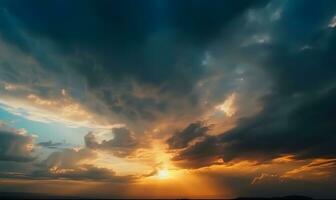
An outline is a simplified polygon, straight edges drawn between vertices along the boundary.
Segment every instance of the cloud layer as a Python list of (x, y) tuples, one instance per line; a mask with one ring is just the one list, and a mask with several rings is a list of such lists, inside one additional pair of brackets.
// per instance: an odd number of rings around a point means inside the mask
[(323, 194), (323, 187), (334, 183), (336, 151), (334, 147), (336, 140), (336, 108), (334, 104), (336, 100), (336, 28), (335, 23), (336, 3), (331, 0), (308, 2), (303, 0), (287, 1), (242, 0), (238, 2), (194, 0), (149, 1), (145, 3), (140, 1), (43, 1), (5, 0), (0, 2), (0, 116), (3, 121), (10, 114), (14, 115), (12, 125), (23, 119), (30, 121), (19, 126), (31, 128), (37, 122), (52, 125), (62, 125), (70, 128), (79, 142), (75, 145), (61, 141), (44, 130), (39, 133), (49, 135), (41, 140), (30, 132), (0, 124), (0, 171), (2, 177), (19, 179), (72, 180), (84, 180), (132, 184), (136, 182), (149, 183), (161, 170), (166, 170), (183, 179), (187, 171), (220, 192), (225, 185), (230, 185), (239, 194), (283, 194), (295, 188), (314, 188), (318, 183), (321, 188), (315, 194)]
[(0, 161), (7, 161), (24, 162), (28, 162), (34, 160), (34, 157), (32, 153), (34, 148), (34, 138), (26, 133), (25, 130), (17, 130), (13, 128), (8, 127), (7, 125), (1, 122), (0, 123)]

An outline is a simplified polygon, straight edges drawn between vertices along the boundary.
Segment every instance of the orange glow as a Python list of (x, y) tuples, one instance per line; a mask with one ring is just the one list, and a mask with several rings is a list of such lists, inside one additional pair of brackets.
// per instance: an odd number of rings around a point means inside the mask
[(156, 197), (173, 198), (212, 198), (225, 197), (229, 198), (234, 196), (233, 191), (228, 187), (221, 185), (217, 185), (216, 181), (209, 177), (198, 174), (195, 170), (178, 169), (163, 169), (159, 170), (155, 176), (145, 178), (141, 180), (134, 184), (130, 190), (128, 190), (130, 196), (149, 195), (154, 198)]

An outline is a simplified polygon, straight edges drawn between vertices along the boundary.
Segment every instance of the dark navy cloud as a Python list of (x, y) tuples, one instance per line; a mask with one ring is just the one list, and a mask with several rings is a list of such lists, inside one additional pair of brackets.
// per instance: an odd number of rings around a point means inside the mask
[[(265, 6), (268, 1), (246, 1), (236, 2), (214, 1), (210, 3), (206, 1), (162, 1), (152, 0), (144, 2), (131, 0), (123, 1), (46, 1), (36, 0), (32, 2), (20, 1), (9, 1), (3, 0), (0, 5), (0, 35), (5, 42), (17, 47), (23, 52), (35, 59), (40, 66), (44, 77), (48, 76), (48, 83), (51, 79), (53, 87), (59, 90), (63, 88), (69, 90), (69, 94), (82, 104), (86, 106), (88, 110), (111, 119), (117, 123), (152, 122), (164, 114), (176, 112), (175, 115), (187, 114), (190, 109), (186, 107), (182, 110), (176, 101), (180, 101), (197, 109), (200, 103), (199, 96), (194, 89), (198, 81), (208, 76), (208, 69), (202, 65), (202, 61), (209, 45), (218, 38), (230, 23), (250, 9)], [(54, 90), (46, 84), (40, 85), (42, 79), (36, 78), (37, 74), (32, 71), (31, 79), (27, 79), (19, 72), (24, 68), (5, 61), (2, 65), (4, 72), (12, 75), (4, 78), (7, 82), (29, 85), (41, 96), (47, 98), (55, 98)], [(134, 94), (135, 86), (151, 91), (151, 95), (144, 95), (140, 97)], [(146, 123), (134, 125), (141, 128)]]
[(53, 142), (50, 140), (46, 142), (40, 142), (36, 145), (38, 145), (42, 147), (53, 149), (58, 148), (66, 144), (64, 143), (66, 142)]
[(317, 158), (321, 157), (326, 158), (335, 158), (336, 152), (332, 147), (336, 141), (335, 126), (333, 122), (335, 119), (333, 101), (334, 103), (336, 95), (335, 88), (320, 97), (308, 100), (297, 107), (288, 113), (284, 113), (284, 111), (278, 108), (282, 104), (276, 104), (267, 108), (258, 116), (253, 119), (242, 122), (239, 127), (221, 136), (221, 141), (226, 145), (223, 150), (223, 159), (229, 161), (236, 158), (253, 158), (262, 160), (272, 159), (280, 156), (289, 154), (294, 155), (298, 159)]
[[(44, 179), (48, 180), (53, 179), (60, 179), (83, 180), (95, 180), (113, 182), (128, 182), (134, 180), (135, 177), (131, 176), (119, 176), (112, 170), (107, 168), (97, 167), (93, 165), (87, 164), (83, 164), (83, 161), (93, 159), (96, 157), (96, 153), (88, 149), (84, 148), (77, 151), (70, 149), (65, 148), (59, 151), (54, 152), (51, 154), (44, 160), (36, 165), (36, 166), (31, 173), (27, 173), (26, 175), (28, 179)], [(15, 178), (15, 175), (10, 178)]]
[[(281, 17), (277, 20), (261, 24), (250, 22), (252, 24), (241, 29), (242, 33), (256, 34), (265, 33), (270, 34), (270, 41), (257, 42), (243, 45), (238, 48), (240, 51), (239, 55), (245, 62), (260, 66), (268, 75), (272, 83), (271, 90), (259, 100), (263, 108), (261, 112), (254, 116), (240, 119), (235, 128), (218, 136), (210, 136), (202, 141), (196, 143), (181, 151), (174, 159), (184, 167), (199, 167), (206, 166), (216, 163), (219, 158), (226, 162), (244, 160), (250, 160), (262, 162), (266, 162), (284, 155), (293, 155), (297, 159), (328, 158), (336, 158), (336, 153), (332, 147), (336, 141), (336, 128), (334, 124), (335, 101), (336, 81), (336, 72), (334, 67), (336, 63), (334, 56), (336, 44), (335, 40), (336, 34), (335, 29), (328, 25), (335, 14), (336, 4), (332, 1), (323, 1), (316, 6), (313, 2), (295, 1), (282, 6)], [(312, 16), (303, 15), (310, 12)], [(259, 13), (258, 17), (265, 16)]]
[[(189, 168), (197, 168), (215, 164), (219, 158), (226, 162), (245, 160), (257, 161), (261, 163), (266, 162), (284, 155), (293, 155), (293, 158), (300, 160), (321, 158), (332, 159), (336, 157), (336, 152), (334, 146), (336, 142), (335, 109), (334, 103), (336, 99), (336, 88), (334, 88), (317, 97), (311, 97), (296, 105), (295, 97), (284, 100), (275, 99), (279, 97), (271, 96), (272, 103), (269, 102), (261, 113), (251, 118), (241, 119), (236, 128), (217, 136), (208, 136), (203, 140), (191, 145), (187, 148), (181, 151), (173, 160), (177, 162), (181, 166)], [(294, 109), (285, 106), (294, 104)]]
[[(94, 87), (101, 84), (107, 79), (119, 80), (128, 77), (132, 77), (144, 82), (158, 84), (170, 83), (165, 87), (174, 87), (177, 91), (179, 86), (180, 90), (191, 88), (194, 80), (202, 74), (202, 70), (199, 65), (203, 47), (208, 40), (213, 40), (231, 20), (240, 15), (247, 9), (263, 3), (262, 1), (245, 1), (237, 3), (229, 3), (221, 1), (214, 1), (210, 3), (203, 1), (196, 1), (191, 4), (187, 1), (149, 1), (145, 3), (138, 1), (101, 1), (97, 2), (91, 1), (41, 1), (37, 0), (29, 3), (25, 1), (2, 1), (2, 36), (28, 52), (31, 47), (19, 33), (23, 30), (37, 37), (47, 38), (56, 43), (62, 53), (66, 54), (79, 55), (82, 62), (72, 66), (89, 80), (90, 86)], [(47, 67), (57, 67), (49, 63)], [(86, 57), (87, 53), (93, 56)], [(100, 67), (94, 67), (95, 63)], [(12, 27), (16, 25), (20, 27)]]
[(203, 140), (189, 146), (188, 148), (184, 149), (177, 154), (172, 160), (175, 161), (178, 166), (186, 168), (199, 168), (212, 165), (217, 163), (218, 160), (221, 159), (222, 153), (222, 146), (217, 137), (212, 136), (208, 136), (203, 139)]
[(29, 135), (22, 132), (22, 131), (11, 128), (6, 125), (0, 123), (0, 161), (4, 161), (25, 162), (29, 162), (34, 160), (35, 158), (32, 153), (33, 153), (34, 141), (33, 137)]
[(168, 139), (167, 142), (167, 143), (171, 149), (178, 149), (182, 148), (187, 147), (189, 142), (193, 141), (195, 139), (206, 135), (210, 128), (210, 126), (206, 126), (204, 123), (199, 121), (200, 122), (196, 122), (189, 125), (184, 129), (173, 134), (173, 136)]

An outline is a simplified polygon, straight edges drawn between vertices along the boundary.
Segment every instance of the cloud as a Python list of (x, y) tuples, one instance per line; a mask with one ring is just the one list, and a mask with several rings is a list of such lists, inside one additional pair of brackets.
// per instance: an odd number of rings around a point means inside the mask
[(178, 149), (183, 148), (188, 146), (188, 143), (197, 138), (202, 137), (200, 136), (205, 136), (207, 132), (210, 128), (210, 126), (206, 126), (204, 123), (204, 122), (199, 121), (199, 122), (192, 123), (187, 127), (181, 131), (179, 131), (173, 134), (174, 135), (167, 140), (167, 144), (168, 144), (170, 149)]
[(329, 27), (334, 28), (336, 27), (336, 16), (334, 16), (331, 20), (329, 24), (328, 25)]
[[(77, 99), (72, 96), (72, 88), (77, 86), (65, 87), (63, 79), (60, 74), (50, 72), (36, 59), (29, 54), (21, 51), (15, 47), (5, 42), (0, 38), (1, 45), (0, 50), (2, 53), (0, 57), (3, 64), (0, 65), (0, 89), (1, 93), (0, 98), (0, 107), (11, 113), (36, 121), (48, 123), (55, 122), (59, 122), (69, 126), (76, 127), (106, 128), (110, 128), (117, 124), (113, 121), (106, 120), (91, 111)], [(47, 80), (45, 77), (49, 77)]]
[(309, 163), (289, 171), (282, 175), (282, 178), (292, 179), (311, 180), (326, 180), (331, 179), (335, 176), (336, 164), (336, 159), (315, 159), (310, 162)]
[(265, 185), (265, 182), (278, 181), (279, 177), (277, 175), (273, 174), (262, 173), (261, 175), (256, 177), (252, 180), (251, 184), (257, 184), (264, 183)]
[(216, 109), (221, 111), (225, 113), (227, 115), (225, 116), (231, 117), (236, 113), (236, 109), (234, 103), (235, 103), (236, 95), (234, 92), (233, 94), (232, 94), (221, 104), (217, 106), (216, 105)]
[(118, 176), (113, 170), (106, 168), (98, 167), (91, 164), (86, 164), (87, 161), (91, 161), (97, 158), (97, 153), (88, 149), (84, 148), (79, 150), (69, 149), (64, 149), (60, 151), (54, 152), (49, 155), (48, 158), (39, 163), (37, 167), (29, 176), (30, 178), (37, 179), (59, 179), (82, 180), (96, 180), (114, 182), (127, 182), (132, 180), (136, 177), (130, 176)]
[(111, 169), (96, 167), (92, 165), (83, 165), (79, 168), (71, 169), (61, 169), (56, 167), (52, 168), (47, 171), (35, 171), (32, 175), (33, 178), (42, 179), (60, 179), (81, 180), (94, 180), (114, 182), (128, 182), (135, 178), (131, 176), (117, 176), (114, 171), (110, 170)]
[[(29, 136), (22, 130), (15, 130), (1, 124), (0, 136), (3, 142), (0, 154), (1, 169), (0, 175), (2, 178), (17, 179), (44, 180), (58, 179), (77, 180), (90, 180), (119, 183), (122, 183), (135, 181), (139, 177), (135, 175), (117, 175), (115, 171), (109, 168), (98, 166), (105, 163), (96, 162), (99, 158), (99, 152), (87, 147), (77, 149), (67, 148), (60, 149), (59, 146), (65, 143), (54, 143), (51, 141), (38, 143), (37, 145), (48, 148), (57, 149), (57, 151), (52, 151), (44, 160), (43, 156), (33, 157), (32, 154), (34, 143), (33, 138)], [(121, 136), (117, 136), (117, 141), (123, 142), (125, 146), (127, 142), (122, 134)], [(122, 155), (119, 145), (115, 150), (117, 155), (124, 156), (126, 151), (124, 150)], [(114, 132), (123, 133), (121, 129)], [(20, 162), (20, 165), (12, 162)]]
[[(68, 96), (63, 95), (62, 90), (58, 91), (59, 94), (55, 97), (47, 97), (43, 98), (32, 93), (31, 88), (25, 88), (22, 91), (23, 86), (19, 85), (14, 87), (12, 86), (10, 91), (4, 91), (4, 93), (0, 98), (0, 107), (5, 110), (13, 114), (24, 117), (30, 120), (35, 121), (47, 123), (57, 122), (62, 123), (70, 127), (77, 127), (100, 128), (108, 128), (121, 126), (121, 124), (113, 124), (112, 122), (108, 122), (95, 114), (87, 110), (84, 106), (77, 102), (72, 98)], [(8, 84), (6, 82), (4, 85), (5, 89), (8, 88)]]
[[(261, 110), (250, 116), (238, 118), (235, 127), (230, 130), (203, 140), (179, 152), (173, 159), (187, 167), (200, 167), (218, 163), (218, 159), (224, 163), (248, 160), (264, 163), (284, 155), (294, 155), (295, 159), (335, 158), (336, 154), (332, 148), (336, 138), (334, 125), (335, 117), (332, 113), (334, 109), (336, 79), (333, 67), (336, 63), (332, 55), (335, 51), (335, 31), (326, 28), (325, 24), (333, 14), (328, 6), (332, 7), (336, 6), (332, 2), (324, 1), (316, 10), (312, 4), (303, 5), (303, 1), (296, 3), (280, 4), (282, 11), (281, 17), (275, 21), (268, 21), (267, 16), (271, 14), (273, 9), (279, 9), (277, 3), (271, 3), (265, 8), (252, 10), (254, 18), (248, 15), (240, 20), (246, 21), (246, 27), (240, 28), (240, 35), (233, 35), (231, 42), (234, 44), (248, 34), (255, 33), (269, 33), (272, 40), (262, 44), (256, 43), (245, 46), (232, 47), (230, 55), (239, 58), (239, 62), (249, 63), (251, 69), (260, 66), (262, 71), (266, 73), (270, 81), (269, 90), (265, 90), (257, 96), (250, 92), (252, 96), (257, 97)], [(320, 18), (306, 20), (302, 15), (307, 12), (307, 8)], [(298, 30), (288, 21), (297, 18), (297, 22), (305, 25), (304, 30)], [(310, 44), (314, 47), (306, 51), (300, 51), (302, 42)], [(293, 37), (294, 32), (300, 35), (309, 32), (309, 36)], [(266, 21), (260, 25), (257, 19)], [(235, 52), (235, 48), (241, 51)], [(221, 42), (217, 46), (222, 46)], [(259, 84), (263, 81), (259, 80)]]
[(196, 143), (189, 146), (188, 148), (184, 149), (177, 154), (172, 160), (175, 161), (178, 166), (186, 168), (198, 168), (208, 166), (215, 164), (216, 164), (220, 161), (221, 157), (222, 148), (219, 142), (217, 142), (217, 138), (213, 136), (209, 136), (204, 138), (204, 140), (196, 142)]
[[(253, 117), (242, 120), (238, 123), (237, 127), (220, 135), (211, 137), (195, 144), (180, 152), (175, 159), (189, 161), (191, 165), (195, 165), (199, 166), (202, 160), (209, 160), (214, 161), (217, 159), (222, 159), (227, 162), (238, 160), (255, 160), (261, 162), (268, 161), (288, 154), (293, 155), (295, 159), (328, 158), (335, 158), (336, 154), (334, 150), (333, 146), (336, 141), (334, 131), (336, 127), (333, 122), (335, 119), (333, 114), (333, 103), (336, 97), (335, 88), (317, 97), (300, 101), (299, 105), (292, 104), (293, 108), (281, 107), (284, 99), (279, 102), (275, 101), (274, 97), (269, 97), (273, 100), (268, 101), (262, 112)], [(288, 102), (295, 101), (295, 96), (287, 99)], [(211, 162), (206, 164), (212, 164)]]
[(228, 160), (239, 158), (244, 158), (267, 159), (271, 159), (279, 156), (283, 154), (294, 154), (297, 159), (301, 159), (323, 157), (335, 157), (336, 155), (332, 148), (335, 138), (333, 131), (335, 128), (332, 122), (335, 118), (330, 113), (332, 109), (332, 103), (335, 99), (335, 88), (315, 99), (308, 99), (299, 106), (288, 113), (280, 108), (278, 104), (273, 105), (268, 108), (264, 108), (264, 110), (260, 115), (241, 123), (239, 127), (221, 136), (221, 142), (227, 145), (224, 152), (223, 159)]
[(88, 133), (85, 137), (85, 144), (87, 148), (94, 149), (103, 150), (109, 152), (110, 152), (114, 155), (120, 157), (124, 157), (129, 155), (135, 151), (139, 146), (139, 143), (132, 132), (128, 129), (123, 127), (121, 128), (113, 128), (111, 133), (113, 137), (112, 139), (104, 140), (100, 141), (102, 142), (97, 141), (97, 139), (95, 133), (93, 132)]
[(55, 142), (55, 143), (50, 140), (46, 142), (40, 142), (36, 145), (40, 145), (39, 146), (52, 149), (59, 148), (59, 147), (64, 145), (66, 143), (62, 142)]
[(36, 158), (32, 155), (34, 148), (34, 138), (26, 133), (26, 131), (22, 129), (23, 130), (19, 130), (12, 128), (8, 127), (5, 123), (0, 123), (0, 160), (3, 161), (27, 162), (33, 161)]
[[(3, 77), (7, 85), (24, 85), (33, 91), (29, 95), (33, 95), (43, 101), (38, 102), (59, 100), (63, 90), (73, 98), (71, 108), (77, 107), (76, 112), (66, 116), (55, 116), (65, 122), (79, 121), (90, 126), (97, 125), (125, 124), (133, 129), (137, 128), (141, 132), (152, 127), (157, 121), (168, 118), (175, 119), (182, 115), (192, 118), (197, 111), (201, 111), (198, 92), (194, 86), (208, 74), (208, 69), (201, 64), (202, 58), (208, 44), (218, 38), (229, 23), (249, 9), (265, 5), (266, 1), (257, 0), (234, 3), (215, 1), (210, 4), (199, 1), (192, 5), (187, 1), (177, 1), (149, 1), (146, 7), (139, 2), (127, 1), (107, 2), (75, 1), (62, 4), (55, 2), (48, 2), (38, 1), (38, 6), (32, 6), (23, 1), (15, 2), (5, 1), (1, 2), (1, 34), (2, 42), (11, 48), (13, 52), (4, 49), (6, 67), (0, 67)], [(56, 119), (49, 113), (37, 119)], [(16, 99), (25, 99), (25, 97), (13, 95), (13, 91), (9, 95)], [(54, 24), (52, 30), (44, 28), (50, 23)], [(64, 13), (54, 12), (66, 8)], [(18, 53), (25, 56), (18, 59)], [(18, 62), (13, 62), (14, 55)], [(44, 18), (51, 19), (47, 23)], [(34, 16), (29, 15), (33, 12)], [(33, 70), (24, 70), (28, 68)]]
[[(308, 2), (303, 0), (291, 1), (259, 1), (227, 2), (215, 0), (211, 2), (196, 0), (192, 3), (183, 0), (138, 2), (120, 1), (80, 1), (62, 2), (37, 0), (35, 5), (22, 1), (1, 1), (0, 6), (0, 106), (7, 111), (30, 119), (50, 123), (59, 122), (72, 126), (84, 126), (94, 130), (85, 136), (85, 146), (78, 150), (70, 149), (58, 150), (38, 165), (31, 177), (51, 179), (129, 180), (130, 177), (118, 176), (113, 170), (89, 164), (97, 159), (95, 154), (108, 152), (112, 163), (116, 159), (130, 159), (149, 139), (164, 141), (168, 146), (167, 152), (151, 148), (144, 150), (144, 160), (153, 163), (161, 159), (161, 153), (170, 158), (173, 164), (182, 168), (210, 168), (220, 166), (229, 168), (240, 162), (250, 162), (259, 167), (270, 166), (273, 170), (255, 172), (245, 177), (246, 168), (242, 167), (230, 176), (218, 172), (212, 177), (223, 186), (226, 178), (242, 191), (250, 187), (258, 188), (254, 191), (248, 190), (247, 195), (270, 188), (270, 195), (283, 183), (275, 180), (287, 176), (285, 185), (278, 188), (294, 191), (290, 186), (306, 183), (301, 176), (312, 176), (316, 180), (333, 175), (336, 152), (334, 147), (336, 142), (335, 129), (336, 74), (335, 65), (336, 37), (334, 23), (336, 5), (334, 1)], [(7, 140), (13, 141), (20, 136), (6, 133)], [(39, 145), (51, 147), (59, 145), (51, 141)], [(291, 157), (279, 167), (277, 161), (287, 157)], [(10, 149), (16, 154), (20, 151)]]
[[(77, 45), (90, 51), (95, 45), (98, 52), (105, 48), (110, 52), (113, 50), (124, 51), (131, 47), (139, 47), (146, 38), (154, 32), (163, 29), (172, 29), (187, 38), (191, 38), (195, 42), (203, 42), (216, 38), (221, 31), (221, 29), (236, 17), (240, 15), (249, 8), (264, 5), (267, 1), (260, 0), (246, 1), (235, 3), (229, 3), (215, 0), (210, 4), (206, 2), (197, 0), (192, 6), (188, 1), (180, 1), (174, 0), (161, 2), (153, 1), (148, 1), (148, 6), (144, 6), (142, 3), (130, 1), (123, 1), (111, 2), (105, 1), (101, 2), (79, 1), (68, 2), (64, 5), (56, 2), (48, 2), (38, 1), (38, 6), (34, 7), (23, 1), (14, 3), (9, 1), (2, 2), (2, 7), (16, 19), (24, 29), (35, 34), (50, 38), (56, 41), (67, 50), (75, 45)], [(10, 35), (15, 27), (11, 27), (9, 23), (4, 23), (2, 32), (5, 38), (13, 42), (19, 41), (18, 34), (14, 35)], [(46, 28), (49, 24), (38, 16), (48, 16), (51, 21), (56, 26), (51, 29)], [(55, 11), (65, 7), (68, 9), (63, 13), (59, 13)], [(126, 67), (125, 71), (134, 72), (135, 68)], [(30, 49), (21, 41), (20, 46), (24, 49)], [(31, 11), (35, 11), (36, 15), (32, 16), (28, 15)], [(114, 70), (120, 74), (123, 74), (124, 70)], [(116, 45), (106, 47), (106, 43)], [(160, 20), (154, 20), (153, 17), (160, 17)], [(123, 51), (117, 55), (122, 56)]]
[(81, 161), (90, 160), (96, 158), (96, 156), (95, 152), (88, 150), (90, 149), (82, 149), (78, 150), (70, 149), (65, 149), (51, 153), (49, 157), (45, 160), (40, 163), (41, 166), (45, 166), (48, 169), (56, 166), (62, 168), (72, 168), (77, 166), (78, 163), (79, 165)]

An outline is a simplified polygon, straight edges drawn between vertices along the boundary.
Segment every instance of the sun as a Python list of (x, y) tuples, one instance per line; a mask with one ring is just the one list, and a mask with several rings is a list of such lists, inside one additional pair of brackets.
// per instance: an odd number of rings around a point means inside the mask
[(165, 179), (169, 178), (169, 171), (166, 169), (162, 169), (158, 171), (157, 176), (161, 179)]

